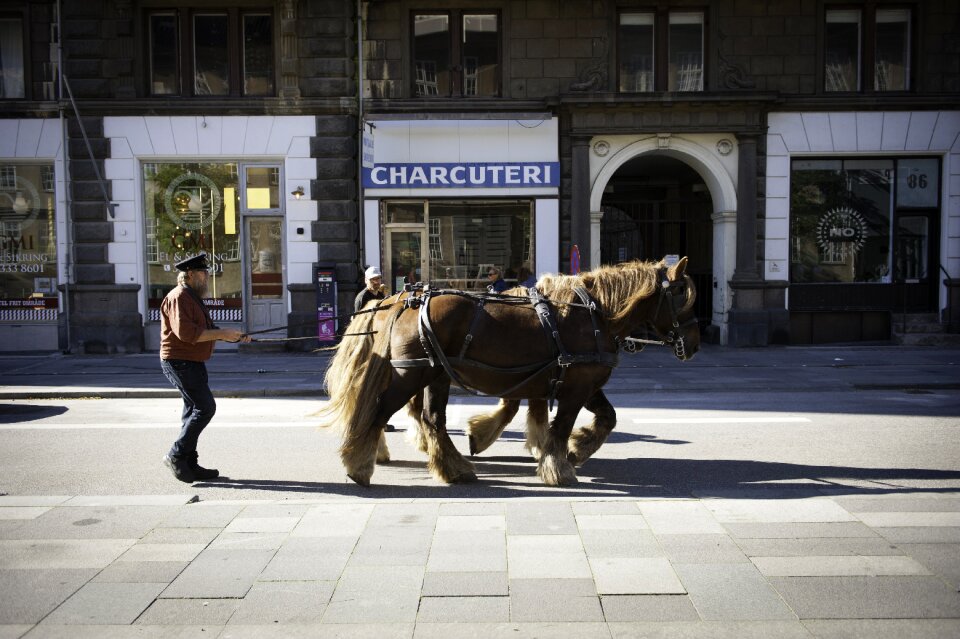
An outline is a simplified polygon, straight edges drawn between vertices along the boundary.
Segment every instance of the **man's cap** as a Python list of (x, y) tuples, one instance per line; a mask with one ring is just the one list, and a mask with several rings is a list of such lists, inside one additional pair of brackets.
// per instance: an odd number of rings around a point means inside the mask
[(379, 267), (375, 266), (371, 266), (366, 269), (365, 274), (365, 279), (369, 280), (376, 277), (382, 277), (382, 273)]
[(183, 260), (175, 264), (175, 268), (180, 271), (201, 270), (206, 270), (210, 267), (207, 262), (207, 254), (202, 252), (202, 253)]

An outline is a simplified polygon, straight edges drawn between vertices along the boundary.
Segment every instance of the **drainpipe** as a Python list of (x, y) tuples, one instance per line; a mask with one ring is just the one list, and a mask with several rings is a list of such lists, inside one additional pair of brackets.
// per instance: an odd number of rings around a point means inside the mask
[(358, 218), (357, 223), (358, 230), (359, 264), (361, 271), (365, 260), (365, 236), (364, 221), (365, 205), (362, 175), (363, 169), (363, 152), (364, 118), (363, 90), (364, 72), (363, 49), (363, 0), (357, 0), (356, 10), (357, 30), (357, 84), (358, 106), (358, 146), (357, 169)]
[(65, 234), (64, 238), (66, 245), (64, 271), (66, 276), (63, 288), (65, 327), (65, 337), (66, 343), (62, 353), (69, 354), (71, 349), (71, 323), (70, 288), (73, 278), (74, 259), (73, 261), (74, 245), (72, 238), (72, 218), (70, 204), (70, 176), (68, 142), (68, 130), (65, 112), (63, 77), (62, 24), (62, 13), (61, 0), (57, 0), (56, 5), (57, 55), (58, 109), (61, 134), (61, 150), (63, 169), (64, 207), (63, 211)]

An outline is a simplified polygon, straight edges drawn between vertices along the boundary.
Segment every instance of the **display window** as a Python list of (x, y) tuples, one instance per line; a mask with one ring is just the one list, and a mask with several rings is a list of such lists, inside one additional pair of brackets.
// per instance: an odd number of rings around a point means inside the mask
[(58, 271), (54, 182), (54, 168), (52, 164), (22, 164), (0, 163), (0, 321), (52, 321), (57, 319), (58, 299)]

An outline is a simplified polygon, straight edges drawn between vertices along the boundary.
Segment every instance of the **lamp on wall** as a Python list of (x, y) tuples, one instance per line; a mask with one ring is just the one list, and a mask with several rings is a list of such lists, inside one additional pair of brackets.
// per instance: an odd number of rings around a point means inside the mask
[(298, 186), (295, 190), (291, 192), (291, 196), (292, 194), (296, 200), (300, 200), (304, 195), (305, 194), (304, 190), (302, 186)]

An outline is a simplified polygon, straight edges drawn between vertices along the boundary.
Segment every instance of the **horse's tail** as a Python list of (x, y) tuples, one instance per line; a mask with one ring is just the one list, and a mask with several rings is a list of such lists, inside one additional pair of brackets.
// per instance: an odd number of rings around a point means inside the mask
[[(336, 426), (340, 431), (342, 438), (341, 452), (352, 447), (352, 441), (360, 436), (370, 426), (378, 408), (376, 399), (389, 383), (391, 371), (390, 358), (390, 339), (394, 323), (402, 311), (402, 307), (394, 311), (388, 311), (389, 319), (380, 325), (374, 336), (358, 338), (355, 343), (341, 343), (327, 370), (324, 381), (329, 397), (328, 405), (320, 413), (322, 427)], [(367, 332), (374, 326), (372, 313), (361, 321), (359, 327), (354, 327), (360, 315), (351, 322), (350, 329), (357, 328), (356, 332)]]

